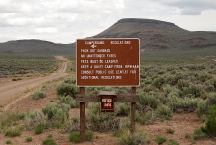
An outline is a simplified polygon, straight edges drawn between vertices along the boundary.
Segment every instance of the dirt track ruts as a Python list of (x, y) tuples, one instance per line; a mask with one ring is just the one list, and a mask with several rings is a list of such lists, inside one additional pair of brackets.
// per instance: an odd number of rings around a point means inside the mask
[(56, 72), (52, 73), (49, 75), (43, 77), (39, 77), (30, 79), (22, 80), (15, 82), (11, 82), (7, 83), (2, 86), (0, 86), (0, 106), (3, 106), (5, 111), (6, 110), (11, 106), (9, 105), (11, 105), (15, 103), (24, 97), (28, 96), (26, 95), (28, 94), (23, 94), (27, 91), (36, 88), (40, 86), (44, 83), (50, 81), (56, 80), (60, 78), (64, 77), (68, 75), (66, 72), (67, 66), (67, 59), (61, 56), (56, 56), (57, 61), (61, 61), (61, 64)]

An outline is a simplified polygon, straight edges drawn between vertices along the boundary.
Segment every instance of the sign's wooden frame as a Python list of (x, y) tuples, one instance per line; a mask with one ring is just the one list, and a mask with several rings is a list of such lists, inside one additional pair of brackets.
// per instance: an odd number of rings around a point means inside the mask
[[(85, 135), (86, 125), (85, 108), (85, 104), (88, 102), (100, 102), (100, 95), (86, 95), (85, 92), (85, 87), (79, 87), (79, 93), (76, 97), (76, 99), (79, 103), (80, 101), (80, 133), (81, 141), (85, 141)], [(135, 130), (135, 117), (136, 103), (138, 100), (138, 95), (136, 95), (136, 87), (131, 87), (131, 92), (128, 94), (122, 94), (116, 95), (115, 99), (114, 97), (114, 102), (131, 102), (131, 108), (130, 112), (131, 112), (130, 118), (131, 122), (130, 129), (133, 134)]]
[[(79, 88), (79, 93), (76, 97), (76, 99), (79, 103), (80, 101), (80, 133), (81, 141), (85, 141), (85, 135), (86, 123), (85, 110), (85, 106), (87, 102), (100, 102), (101, 100), (100, 94), (92, 95), (88, 95), (87, 96), (85, 87), (88, 87), (85, 85), (79, 85), (77, 84)], [(126, 94), (123, 94), (115, 95), (114, 102), (129, 102), (131, 103), (130, 118), (131, 122), (130, 129), (132, 133), (135, 131), (135, 116), (136, 102), (138, 101), (138, 97), (136, 94), (136, 89), (140, 84), (140, 80), (138, 85), (125, 85), (119, 86), (118, 84), (114, 85), (106, 85), (104, 86), (115, 87), (131, 87), (131, 89), (130, 93)], [(139, 47), (139, 81), (140, 79), (140, 39), (138, 38), (108, 38), (109, 39), (115, 39), (113, 40), (122, 39), (138, 39)], [(100, 40), (100, 39), (104, 40), (107, 39), (107, 38), (96, 38), (96, 39)], [(85, 40), (95, 40), (95, 38), (89, 38)], [(76, 59), (77, 57), (77, 49), (76, 50)], [(106, 95), (110, 95), (108, 92), (107, 94), (103, 94)], [(76, 62), (76, 69), (77, 67), (77, 60)], [(88, 85), (92, 87), (95, 85)], [(78, 73), (76, 71), (76, 77)], [(100, 85), (96, 85), (97, 87)], [(78, 38), (77, 42), (79, 40)], [(76, 83), (78, 82), (77, 80)], [(77, 43), (75, 44), (77, 45)], [(77, 48), (77, 46), (75, 47)], [(76, 78), (78, 78), (77, 76)]]

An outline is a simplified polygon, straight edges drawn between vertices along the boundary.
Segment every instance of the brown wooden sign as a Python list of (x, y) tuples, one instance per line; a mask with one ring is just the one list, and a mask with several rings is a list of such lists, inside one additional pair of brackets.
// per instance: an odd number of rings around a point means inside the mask
[(76, 61), (77, 85), (80, 86), (139, 86), (140, 72), (140, 43), (139, 39), (133, 38), (112, 38), (108, 39), (77, 39), (76, 56)]

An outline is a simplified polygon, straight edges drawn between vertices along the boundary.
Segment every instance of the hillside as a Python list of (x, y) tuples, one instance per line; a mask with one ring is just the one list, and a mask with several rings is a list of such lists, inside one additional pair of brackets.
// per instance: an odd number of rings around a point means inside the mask
[(69, 54), (74, 53), (74, 49), (72, 49), (73, 45), (74, 44), (57, 44), (52, 42), (39, 40), (18, 40), (16, 41), (9, 41), (4, 43), (0, 43), (0, 53), (8, 53), (25, 54), (36, 54), (40, 55), (42, 54), (46, 55), (51, 54), (51, 55), (58, 54)]
[(98, 38), (103, 37), (101, 38), (112, 37), (122, 38), (127, 37), (136, 38), (140, 38), (141, 42), (141, 49), (146, 50), (144, 51), (161, 50), (189, 50), (187, 49), (214, 47), (216, 50), (216, 32), (194, 32), (188, 31), (179, 27), (172, 23), (168, 22), (161, 21), (148, 19), (142, 19), (128, 18), (126, 19), (122, 19), (117, 22), (109, 28), (97, 35), (93, 36), (94, 38)]
[[(141, 42), (141, 50), (147, 52), (172, 52), (176, 53), (183, 52), (192, 52), (192, 53), (201, 51), (208, 52), (210, 55), (212, 52), (216, 52), (216, 32), (207, 32), (201, 31), (195, 32), (189, 31), (179, 27), (173, 23), (163, 21), (148, 19), (127, 18), (125, 19), (121, 19), (104, 31), (90, 38), (140, 38)], [(46, 41), (38, 40), (19, 40), (15, 41), (9, 41), (5, 43), (0, 43), (0, 53), (15, 53), (48, 54), (74, 54), (75, 48), (75, 43), (69, 44), (58, 44)]]

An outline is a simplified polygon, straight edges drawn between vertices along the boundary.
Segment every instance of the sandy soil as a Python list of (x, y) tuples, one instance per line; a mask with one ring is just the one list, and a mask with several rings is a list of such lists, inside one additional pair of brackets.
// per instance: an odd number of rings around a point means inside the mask
[[(183, 113), (181, 114), (174, 114), (171, 120), (166, 121), (162, 122), (156, 122), (151, 125), (142, 125), (136, 124), (136, 129), (139, 131), (144, 131), (149, 141), (148, 145), (156, 145), (155, 140), (156, 136), (159, 135), (165, 136), (168, 140), (172, 139), (177, 141), (181, 145), (193, 145), (192, 141), (184, 137), (187, 135), (192, 135), (194, 130), (202, 126), (201, 120), (197, 117), (196, 113)], [(21, 136), (13, 138), (7, 137), (0, 133), (0, 145), (4, 145), (7, 140), (13, 141), (13, 144), (20, 145), (42, 145), (42, 141), (46, 139), (47, 136), (51, 134), (58, 144), (59, 145), (73, 145), (75, 144), (70, 142), (68, 137), (69, 135), (68, 133), (64, 133), (59, 129), (48, 129), (50, 130), (45, 130), (45, 132), (39, 135), (35, 135), (33, 131), (24, 131)], [(15, 112), (19, 109), (19, 112), (27, 112), (33, 110), (41, 110), (41, 108), (45, 107), (49, 102), (57, 100), (56, 87), (60, 82), (55, 82), (50, 83), (46, 91), (47, 97), (39, 100), (34, 100), (30, 97), (25, 98), (14, 104), (8, 109)], [(94, 137), (92, 142), (84, 142), (77, 145), (118, 145), (118, 139), (111, 134), (113, 133), (102, 133), (94, 132)], [(207, 139), (198, 140), (194, 145), (216, 145), (216, 139)], [(70, 110), (70, 117), (79, 117), (79, 108), (75, 108)], [(33, 141), (29, 143), (25, 143), (25, 138), (30, 135), (33, 139)], [(174, 130), (174, 135), (167, 132), (168, 128)]]
[(26, 94), (31, 94), (28, 97), (24, 98), (23, 99), (16, 102), (17, 103), (11, 104), (11, 105), (8, 109), (8, 111), (15, 112), (18, 110), (20, 112), (27, 112), (35, 110), (41, 110), (41, 108), (45, 107), (49, 102), (53, 102), (58, 100), (58, 97), (56, 93), (56, 88), (59, 83), (59, 81), (56, 81), (52, 82), (48, 82), (45, 84), (44, 84), (46, 87), (46, 92), (45, 90), (46, 96), (46, 97), (42, 99), (37, 100), (33, 100), (31, 96), (32, 92)]
[[(198, 128), (202, 126), (201, 120), (197, 117), (196, 113), (183, 113), (181, 114), (174, 114), (173, 118), (170, 120), (162, 122), (156, 122), (151, 125), (140, 125), (136, 124), (136, 129), (140, 131), (144, 131), (149, 141), (149, 145), (156, 145), (155, 141), (155, 137), (158, 135), (166, 136), (167, 140), (172, 139), (177, 141), (181, 145), (192, 145), (192, 141), (184, 137), (187, 135), (192, 135), (193, 131)], [(62, 133), (62, 130), (58, 129), (48, 129), (44, 133), (40, 135), (36, 135), (31, 131), (27, 131), (23, 132), (21, 136), (13, 138), (6, 137), (2, 134), (0, 134), (0, 145), (4, 145), (6, 140), (11, 140), (14, 144), (19, 145), (42, 145), (42, 142), (50, 133), (59, 145), (71, 145), (74, 143), (70, 143), (68, 137), (69, 133)], [(19, 110), (19, 112), (24, 112), (34, 110), (39, 110), (45, 106), (51, 101), (56, 101), (57, 97), (55, 89), (56, 89), (55, 85), (52, 87), (48, 88), (47, 97), (39, 100), (34, 100), (30, 97), (24, 99), (11, 106), (9, 110), (11, 111), (15, 111)], [(117, 145), (117, 138), (112, 135), (112, 133), (102, 133), (94, 132), (94, 138), (92, 142), (85, 142), (77, 145)], [(195, 145), (216, 145), (216, 139), (206, 139), (195, 142)], [(79, 117), (79, 108), (75, 108), (70, 110), (70, 117)], [(34, 139), (31, 143), (25, 143), (25, 137), (30, 136)], [(175, 131), (174, 134), (167, 133), (167, 129), (172, 129)]]
[[(157, 122), (152, 125), (140, 126), (138, 126), (139, 129), (137, 130), (141, 130), (148, 134), (147, 135), (150, 141), (150, 145), (157, 145), (154, 140), (155, 140), (156, 136), (159, 135), (165, 136), (167, 139), (167, 140), (171, 139), (175, 140), (181, 145), (192, 145), (192, 141), (189, 139), (185, 138), (186, 135), (192, 135), (195, 129), (201, 128), (202, 124), (201, 120), (197, 117), (196, 113), (181, 113), (179, 114), (174, 114), (173, 118), (171, 120), (162, 122)], [(195, 144), (198, 145), (216, 145), (216, 140), (212, 139), (204, 139), (206, 140), (201, 140), (196, 142)], [(166, 131), (169, 129), (171, 129), (175, 131), (174, 134), (171, 134)]]
[[(48, 130), (47, 130), (43, 133), (39, 135), (34, 135), (34, 133), (29, 131), (23, 132), (21, 136), (12, 138), (4, 137), (4, 136), (0, 134), (0, 145), (7, 145), (4, 143), (8, 140), (9, 140), (15, 145), (42, 145), (42, 141), (46, 139), (48, 137), (46, 136), (52, 135), (52, 136), (56, 141), (58, 144), (59, 145), (75, 145), (75, 144), (70, 142), (68, 134), (60, 133), (60, 131), (52, 130), (54, 129), (50, 129)], [(103, 134), (105, 133), (99, 133), (95, 132), (94, 134), (94, 138), (92, 142), (87, 142), (76, 144), (79, 145), (117, 145), (117, 139), (114, 137), (113, 137), (111, 133)], [(32, 142), (25, 142), (26, 137), (28, 137), (31, 136), (33, 140)]]
[[(56, 59), (60, 61), (61, 61), (61, 65), (59, 67), (57, 71), (47, 76), (34, 78), (22, 80), (15, 82), (8, 82), (0, 85), (0, 106), (4, 106), (4, 110), (7, 110), (11, 105), (15, 103), (21, 99), (25, 98), (25, 97), (29, 96), (29, 91), (36, 88), (40, 86), (44, 83), (50, 81), (56, 80), (60, 78), (65, 77), (69, 74), (66, 73), (67, 65), (67, 61), (64, 57), (60, 56), (57, 56)], [(22, 94), (25, 93), (25, 95)]]
[[(156, 145), (155, 140), (156, 136), (159, 135), (165, 136), (168, 140), (172, 139), (177, 141), (181, 145), (193, 145), (192, 141), (184, 137), (187, 135), (192, 135), (194, 130), (202, 126), (201, 120), (197, 117), (196, 113), (181, 113), (179, 114), (174, 114), (171, 120), (166, 121), (162, 122), (156, 122), (151, 125), (142, 125), (136, 124), (136, 129), (139, 131), (144, 131), (149, 141), (149, 145)], [(36, 135), (32, 132), (24, 132), (21, 137), (11, 138), (5, 137), (2, 135), (0, 135), (0, 140), (2, 137), (2, 142), (0, 141), (0, 145), (2, 145), (6, 140), (10, 140), (18, 145), (26, 145), (25, 140), (26, 136), (33, 136), (33, 142), (27, 144), (32, 145), (41, 145), (42, 140), (43, 140), (50, 134), (52, 134), (53, 138), (57, 141), (59, 145), (71, 145), (68, 138), (68, 133), (62, 133), (62, 131), (57, 129), (53, 129), (51, 130), (46, 130), (42, 135)], [(52, 87), (47, 92), (47, 97), (39, 100), (33, 100), (29, 97), (22, 100), (13, 105), (10, 109), (10, 111), (14, 111), (18, 110), (24, 112), (35, 109), (40, 109), (45, 106), (48, 102), (52, 101), (56, 101), (57, 97), (55, 90), (57, 88), (51, 85)], [(112, 135), (112, 133), (102, 133), (94, 132), (94, 138), (92, 142), (85, 142), (78, 145), (117, 145), (117, 138)], [(195, 145), (216, 145), (216, 139), (204, 139), (202, 140), (196, 141)], [(75, 108), (70, 110), (70, 117), (79, 117), (79, 108)], [(174, 130), (174, 135), (167, 132), (168, 128)]]
[[(171, 120), (163, 122), (158, 122), (152, 125), (148, 125), (142, 126), (137, 125), (137, 130), (144, 131), (146, 134), (149, 141), (148, 145), (157, 145), (155, 142), (155, 137), (158, 135), (166, 136), (167, 140), (172, 139), (176, 140), (180, 145), (216, 145), (216, 140), (214, 139), (205, 139), (197, 141), (193, 144), (190, 140), (191, 139), (186, 139), (185, 136), (187, 134), (191, 135), (193, 132), (193, 130), (201, 126), (202, 124), (200, 120), (197, 117), (195, 113), (190, 113), (188, 114), (175, 114), (173, 118)], [(42, 145), (42, 141), (45, 140), (48, 135), (52, 135), (53, 137), (59, 145), (75, 145), (75, 144), (70, 142), (69, 139), (69, 134), (67, 133), (63, 133), (61, 130), (57, 129), (48, 129), (43, 133), (39, 135), (35, 135), (32, 131), (27, 131), (23, 132), (21, 136), (12, 138), (8, 137), (3, 136), (5, 135), (0, 134), (0, 145), (4, 145), (7, 140), (11, 140), (14, 144), (19, 145)], [(118, 145), (118, 139), (111, 134), (113, 133), (104, 133), (94, 132), (94, 137), (92, 142), (87, 142), (76, 144), (78, 145)], [(29, 136), (30, 136), (34, 139), (33, 140), (32, 142), (28, 143), (25, 142), (25, 138)], [(171, 128), (175, 130), (174, 134), (171, 134), (167, 133), (167, 128)], [(74, 111), (79, 111), (76, 109), (74, 109)], [(163, 145), (167, 145), (166, 143)]]

